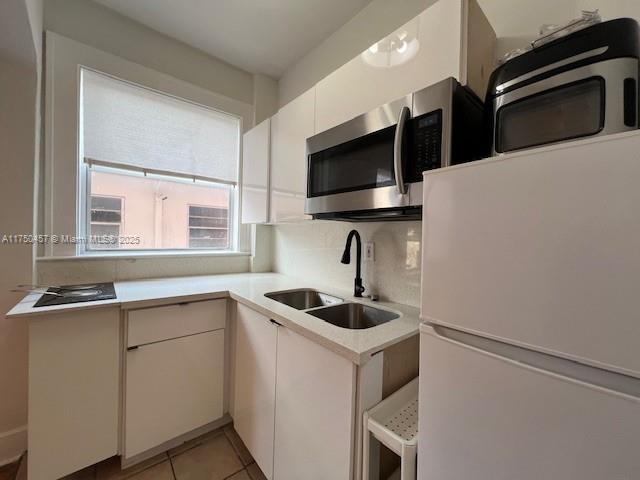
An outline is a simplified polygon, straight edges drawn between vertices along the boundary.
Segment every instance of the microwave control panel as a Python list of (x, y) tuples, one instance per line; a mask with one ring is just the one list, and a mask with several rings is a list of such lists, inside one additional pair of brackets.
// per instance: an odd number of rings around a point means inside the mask
[(441, 167), (442, 120), (442, 110), (440, 109), (435, 111), (427, 113), (413, 119), (413, 151), (411, 156), (412, 162), (408, 174), (410, 182), (416, 181), (417, 182), (422, 181), (422, 172)]

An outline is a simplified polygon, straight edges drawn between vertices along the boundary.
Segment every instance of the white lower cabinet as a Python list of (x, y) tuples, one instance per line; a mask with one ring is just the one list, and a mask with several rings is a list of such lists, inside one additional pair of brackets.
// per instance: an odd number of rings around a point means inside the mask
[(356, 367), (349, 361), (285, 327), (279, 326), (267, 317), (239, 303), (237, 307), (234, 364), (234, 396), (232, 410), (235, 428), (268, 480), (326, 480), (349, 480), (353, 476)]
[(275, 406), (274, 479), (279, 480), (348, 480), (352, 478), (355, 392), (355, 365), (343, 357), (282, 326), (278, 331), (277, 358), (277, 374)]
[(241, 304), (237, 304), (234, 352), (234, 369), (235, 382), (232, 412), (235, 429), (251, 453), (257, 464), (269, 480), (273, 479), (274, 423), (274, 411), (276, 376), (276, 364), (277, 326), (271, 323), (269, 318)]
[(126, 457), (129, 458), (216, 420), (223, 416), (224, 346), (224, 329), (136, 347), (127, 352), (126, 410), (125, 417), (126, 426), (125, 445)]
[(118, 453), (118, 440), (120, 376), (119, 344), (120, 340), (120, 308), (101, 308), (70, 313), (48, 314), (29, 318), (29, 381), (28, 404), (29, 423), (28, 436), (28, 480), (52, 480), (67, 475)]
[(218, 420), (224, 414), (225, 344), (226, 300), (213, 300), (137, 310), (128, 313), (128, 333), (125, 376), (124, 441), (124, 458), (128, 460), (185, 434)]

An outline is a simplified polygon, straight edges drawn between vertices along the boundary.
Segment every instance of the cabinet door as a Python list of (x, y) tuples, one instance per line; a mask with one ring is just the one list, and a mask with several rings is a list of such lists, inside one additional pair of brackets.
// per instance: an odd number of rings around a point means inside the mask
[(127, 351), (125, 429), (125, 457), (129, 458), (222, 417), (223, 413), (224, 349), (224, 329), (213, 331), (135, 347)]
[(437, 1), (418, 16), (388, 36), (378, 42), (319, 82), (316, 86), (316, 133), (322, 132), (377, 107), (430, 85), (452, 75), (464, 83), (462, 64), (461, 42), (463, 15), (463, 0)]
[(314, 135), (315, 97), (315, 87), (295, 99), (283, 107), (272, 119), (271, 181), (271, 222), (286, 222), (303, 220), (307, 218), (304, 214), (304, 206), (306, 195), (307, 160), (306, 155), (306, 139)]
[(75, 471), (117, 454), (118, 443), (120, 368), (120, 310), (116, 308), (101, 308), (72, 313), (39, 316), (29, 320), (29, 420), (28, 439), (29, 447), (28, 464), (29, 480), (48, 480), (62, 477)]
[(243, 135), (242, 200), (241, 223), (265, 223), (269, 221), (268, 213), (269, 209), (269, 173), (270, 142), (271, 120), (267, 119)]
[(268, 479), (272, 479), (273, 467), (274, 408), (275, 395), (277, 327), (271, 323), (268, 318), (238, 303), (236, 320), (235, 363), (235, 376), (234, 399), (232, 413), (235, 428), (261, 469)]
[(355, 383), (355, 366), (344, 358), (284, 327), (279, 327), (278, 332), (274, 473), (273, 478), (277, 480), (349, 480), (352, 476), (353, 458)]

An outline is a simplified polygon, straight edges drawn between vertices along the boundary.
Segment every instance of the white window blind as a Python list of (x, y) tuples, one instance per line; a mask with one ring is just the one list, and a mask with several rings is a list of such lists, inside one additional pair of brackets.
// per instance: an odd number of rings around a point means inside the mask
[(128, 166), (144, 170), (165, 172), (205, 178), (231, 184), (237, 183), (240, 133), (240, 120), (234, 116), (203, 107), (88, 70), (82, 69), (82, 117), (84, 158), (98, 163)]

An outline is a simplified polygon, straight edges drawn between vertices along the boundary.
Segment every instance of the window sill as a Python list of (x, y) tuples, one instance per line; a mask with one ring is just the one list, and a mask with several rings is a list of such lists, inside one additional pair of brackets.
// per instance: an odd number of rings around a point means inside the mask
[(102, 260), (115, 259), (135, 259), (158, 258), (213, 257), (226, 257), (251, 256), (251, 252), (229, 251), (220, 251), (203, 250), (199, 251), (143, 251), (139, 252), (131, 251), (107, 252), (103, 251), (99, 252), (85, 253), (80, 255), (68, 256), (49, 256), (36, 258), (36, 262), (59, 261)]

